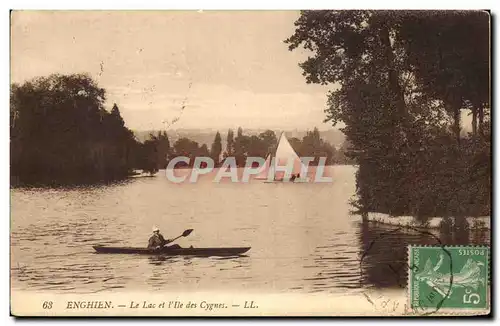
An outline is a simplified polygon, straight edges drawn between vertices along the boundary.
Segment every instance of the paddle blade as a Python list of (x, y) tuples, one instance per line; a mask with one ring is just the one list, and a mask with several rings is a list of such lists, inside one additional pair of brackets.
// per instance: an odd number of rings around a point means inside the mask
[(194, 229), (188, 229), (184, 231), (182, 235), (184, 237), (188, 236), (189, 235), (190, 235), (193, 230)]

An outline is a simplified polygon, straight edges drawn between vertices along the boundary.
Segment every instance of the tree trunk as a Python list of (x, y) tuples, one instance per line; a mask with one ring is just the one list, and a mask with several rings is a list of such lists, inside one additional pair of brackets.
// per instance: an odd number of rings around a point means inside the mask
[(453, 120), (454, 118), (453, 131), (454, 131), (457, 142), (457, 144), (460, 144), (460, 140), (461, 122), (461, 113), (460, 106), (456, 104), (454, 104), (453, 111)]
[(446, 98), (448, 103), (447, 105), (448, 107), (448, 112), (452, 113), (453, 117), (453, 123), (452, 130), (457, 142), (457, 144), (460, 144), (461, 119), (461, 117), (462, 97), (459, 95), (455, 94), (452, 92), (451, 94), (450, 92)]
[(388, 27), (383, 23), (380, 29), (380, 40), (384, 48), (385, 55), (387, 62), (388, 74), (388, 78), (389, 84), (395, 100), (398, 113), (398, 117), (400, 122), (406, 121), (407, 112), (405, 103), (404, 98), (404, 91), (401, 86), (399, 82), (398, 73), (394, 68), (395, 67), (394, 60), (395, 60), (393, 50), (390, 41), (389, 31)]
[(484, 136), (484, 125), (483, 127), (484, 119), (484, 107), (485, 106), (481, 105), (479, 106), (478, 119), (479, 117), (478, 127), (478, 133), (480, 137)]
[(477, 135), (477, 121), (478, 109), (475, 105), (472, 109), (472, 129), (473, 139), (476, 139)]
[(388, 164), (391, 165), (393, 170), (390, 182), (394, 185), (391, 192), (390, 196), (393, 196), (393, 201), (389, 210), (394, 211), (398, 214), (408, 211), (415, 185), (410, 182), (406, 182), (397, 187), (398, 180), (404, 180), (410, 174), (408, 162), (404, 155), (406, 151), (411, 151), (410, 147), (413, 143), (409, 131), (411, 127), (409, 122), (407, 109), (404, 97), (404, 90), (399, 81), (399, 72), (395, 67), (396, 58), (391, 44), (390, 33), (387, 20), (380, 23), (378, 32), (385, 62), (388, 74), (389, 94), (388, 94), (396, 109), (394, 113), (390, 113), (390, 118), (394, 124), (392, 132), (392, 147), (389, 154), (391, 157)]

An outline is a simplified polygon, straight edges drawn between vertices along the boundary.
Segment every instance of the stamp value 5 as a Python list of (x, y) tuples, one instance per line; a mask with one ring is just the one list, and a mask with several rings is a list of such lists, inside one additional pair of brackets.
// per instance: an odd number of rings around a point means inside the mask
[(410, 246), (408, 259), (409, 264), (408, 285), (409, 304), (412, 312), (463, 311), (467, 310), (474, 311), (489, 310), (489, 284), (488, 280), (489, 270), (489, 247), (463, 246)]

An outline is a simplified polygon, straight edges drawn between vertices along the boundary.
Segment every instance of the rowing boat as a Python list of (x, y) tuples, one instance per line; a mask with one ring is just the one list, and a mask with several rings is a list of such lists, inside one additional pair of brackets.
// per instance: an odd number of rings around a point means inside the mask
[(134, 247), (119, 247), (97, 246), (93, 246), (97, 253), (120, 254), (133, 254), (156, 255), (176, 256), (180, 255), (197, 256), (209, 257), (210, 256), (236, 256), (241, 255), (249, 250), (251, 247), (239, 247), (217, 248), (173, 248), (153, 249)]

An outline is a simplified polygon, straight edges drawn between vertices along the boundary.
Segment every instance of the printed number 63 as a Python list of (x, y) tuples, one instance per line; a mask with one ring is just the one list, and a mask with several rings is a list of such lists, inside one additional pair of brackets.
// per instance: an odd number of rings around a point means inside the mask
[[(463, 303), (467, 303), (478, 304), (480, 301), (480, 296), (476, 293), (471, 293), (471, 290), (466, 289), (465, 292), (467, 293), (463, 295)], [(473, 297), (476, 300), (472, 300)]]

